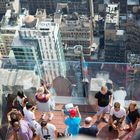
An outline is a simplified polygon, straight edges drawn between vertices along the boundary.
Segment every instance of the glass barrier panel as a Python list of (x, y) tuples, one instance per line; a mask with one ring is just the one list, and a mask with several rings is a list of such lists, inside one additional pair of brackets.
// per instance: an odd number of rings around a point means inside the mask
[(0, 94), (1, 98), (0, 99), (0, 116), (1, 124), (6, 123), (7, 119), (5, 116), (7, 112), (11, 109), (13, 100), (16, 96), (16, 95), (19, 90), (23, 90), (25, 92), (26, 96), (31, 98), (34, 103), (35, 101), (35, 94), (37, 90), (40, 86), (42, 81), (48, 84), (48, 87), (56, 98), (61, 97), (71, 97), (75, 98), (76, 97), (79, 101), (82, 97), (86, 100), (86, 104), (95, 105), (95, 94), (100, 90), (102, 85), (106, 85), (111, 92), (112, 90), (113, 96), (113, 102), (120, 101), (121, 105), (127, 107), (131, 100), (136, 100), (140, 109), (140, 93), (139, 95), (140, 87), (140, 65), (136, 65), (113, 63), (103, 63), (89, 62), (85, 62), (85, 60), (73, 61), (64, 61), (60, 62), (52, 60), (53, 61), (45, 61), (47, 60), (40, 61), (38, 60), (34, 61), (7, 59), (1, 59), (0, 64)]

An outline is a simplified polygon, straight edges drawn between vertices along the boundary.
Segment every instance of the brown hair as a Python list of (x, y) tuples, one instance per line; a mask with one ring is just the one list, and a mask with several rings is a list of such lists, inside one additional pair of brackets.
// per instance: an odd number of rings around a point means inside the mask
[(115, 102), (114, 104), (114, 108), (119, 107), (120, 109), (120, 103), (119, 102)]
[(41, 120), (41, 127), (45, 127), (47, 125), (47, 121), (43, 120), (42, 122)]

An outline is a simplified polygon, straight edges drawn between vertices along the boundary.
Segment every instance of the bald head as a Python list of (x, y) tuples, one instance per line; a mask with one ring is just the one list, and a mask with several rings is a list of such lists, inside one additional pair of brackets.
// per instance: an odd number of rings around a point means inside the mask
[(90, 124), (92, 122), (92, 118), (90, 117), (86, 117), (85, 120), (85, 124)]

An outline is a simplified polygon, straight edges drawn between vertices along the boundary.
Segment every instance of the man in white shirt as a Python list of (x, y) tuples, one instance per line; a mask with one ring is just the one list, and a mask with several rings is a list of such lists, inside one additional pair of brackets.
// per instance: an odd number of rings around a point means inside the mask
[(35, 115), (33, 111), (34, 107), (31, 103), (27, 102), (25, 107), (23, 109), (24, 116), (26, 121), (27, 121), (31, 128), (32, 127), (35, 131), (35, 132), (37, 135), (41, 135), (41, 126), (36, 120)]
[(53, 124), (49, 123), (46, 123), (48, 122), (43, 120), (41, 123), (41, 125), (42, 129), (41, 127), (42, 135), (42, 140), (46, 140), (45, 139), (44, 137), (49, 138), (51, 140), (56, 140), (57, 138), (58, 133), (56, 128)]
[(124, 121), (126, 114), (126, 112), (124, 108), (122, 108), (119, 102), (115, 102), (114, 104), (114, 108), (113, 106), (110, 111), (109, 124), (109, 131), (111, 131), (113, 129), (117, 130), (121, 130), (121, 126), (123, 121)]

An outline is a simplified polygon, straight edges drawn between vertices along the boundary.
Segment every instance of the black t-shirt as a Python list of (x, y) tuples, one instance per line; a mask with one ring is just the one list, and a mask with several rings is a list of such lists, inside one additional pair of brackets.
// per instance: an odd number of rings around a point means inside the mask
[(98, 129), (96, 125), (94, 125), (88, 128), (85, 128), (83, 127), (79, 129), (79, 134), (81, 134), (89, 136), (96, 137), (97, 132), (98, 134)]
[(102, 94), (100, 91), (95, 94), (95, 98), (98, 99), (98, 104), (100, 107), (104, 107), (108, 105), (109, 103), (110, 95), (112, 95), (112, 92), (109, 91), (108, 90), (106, 94)]
[(131, 123), (135, 123), (138, 118), (140, 118), (140, 115), (137, 109), (134, 111), (130, 112), (130, 109), (128, 115), (129, 119), (133, 122)]

